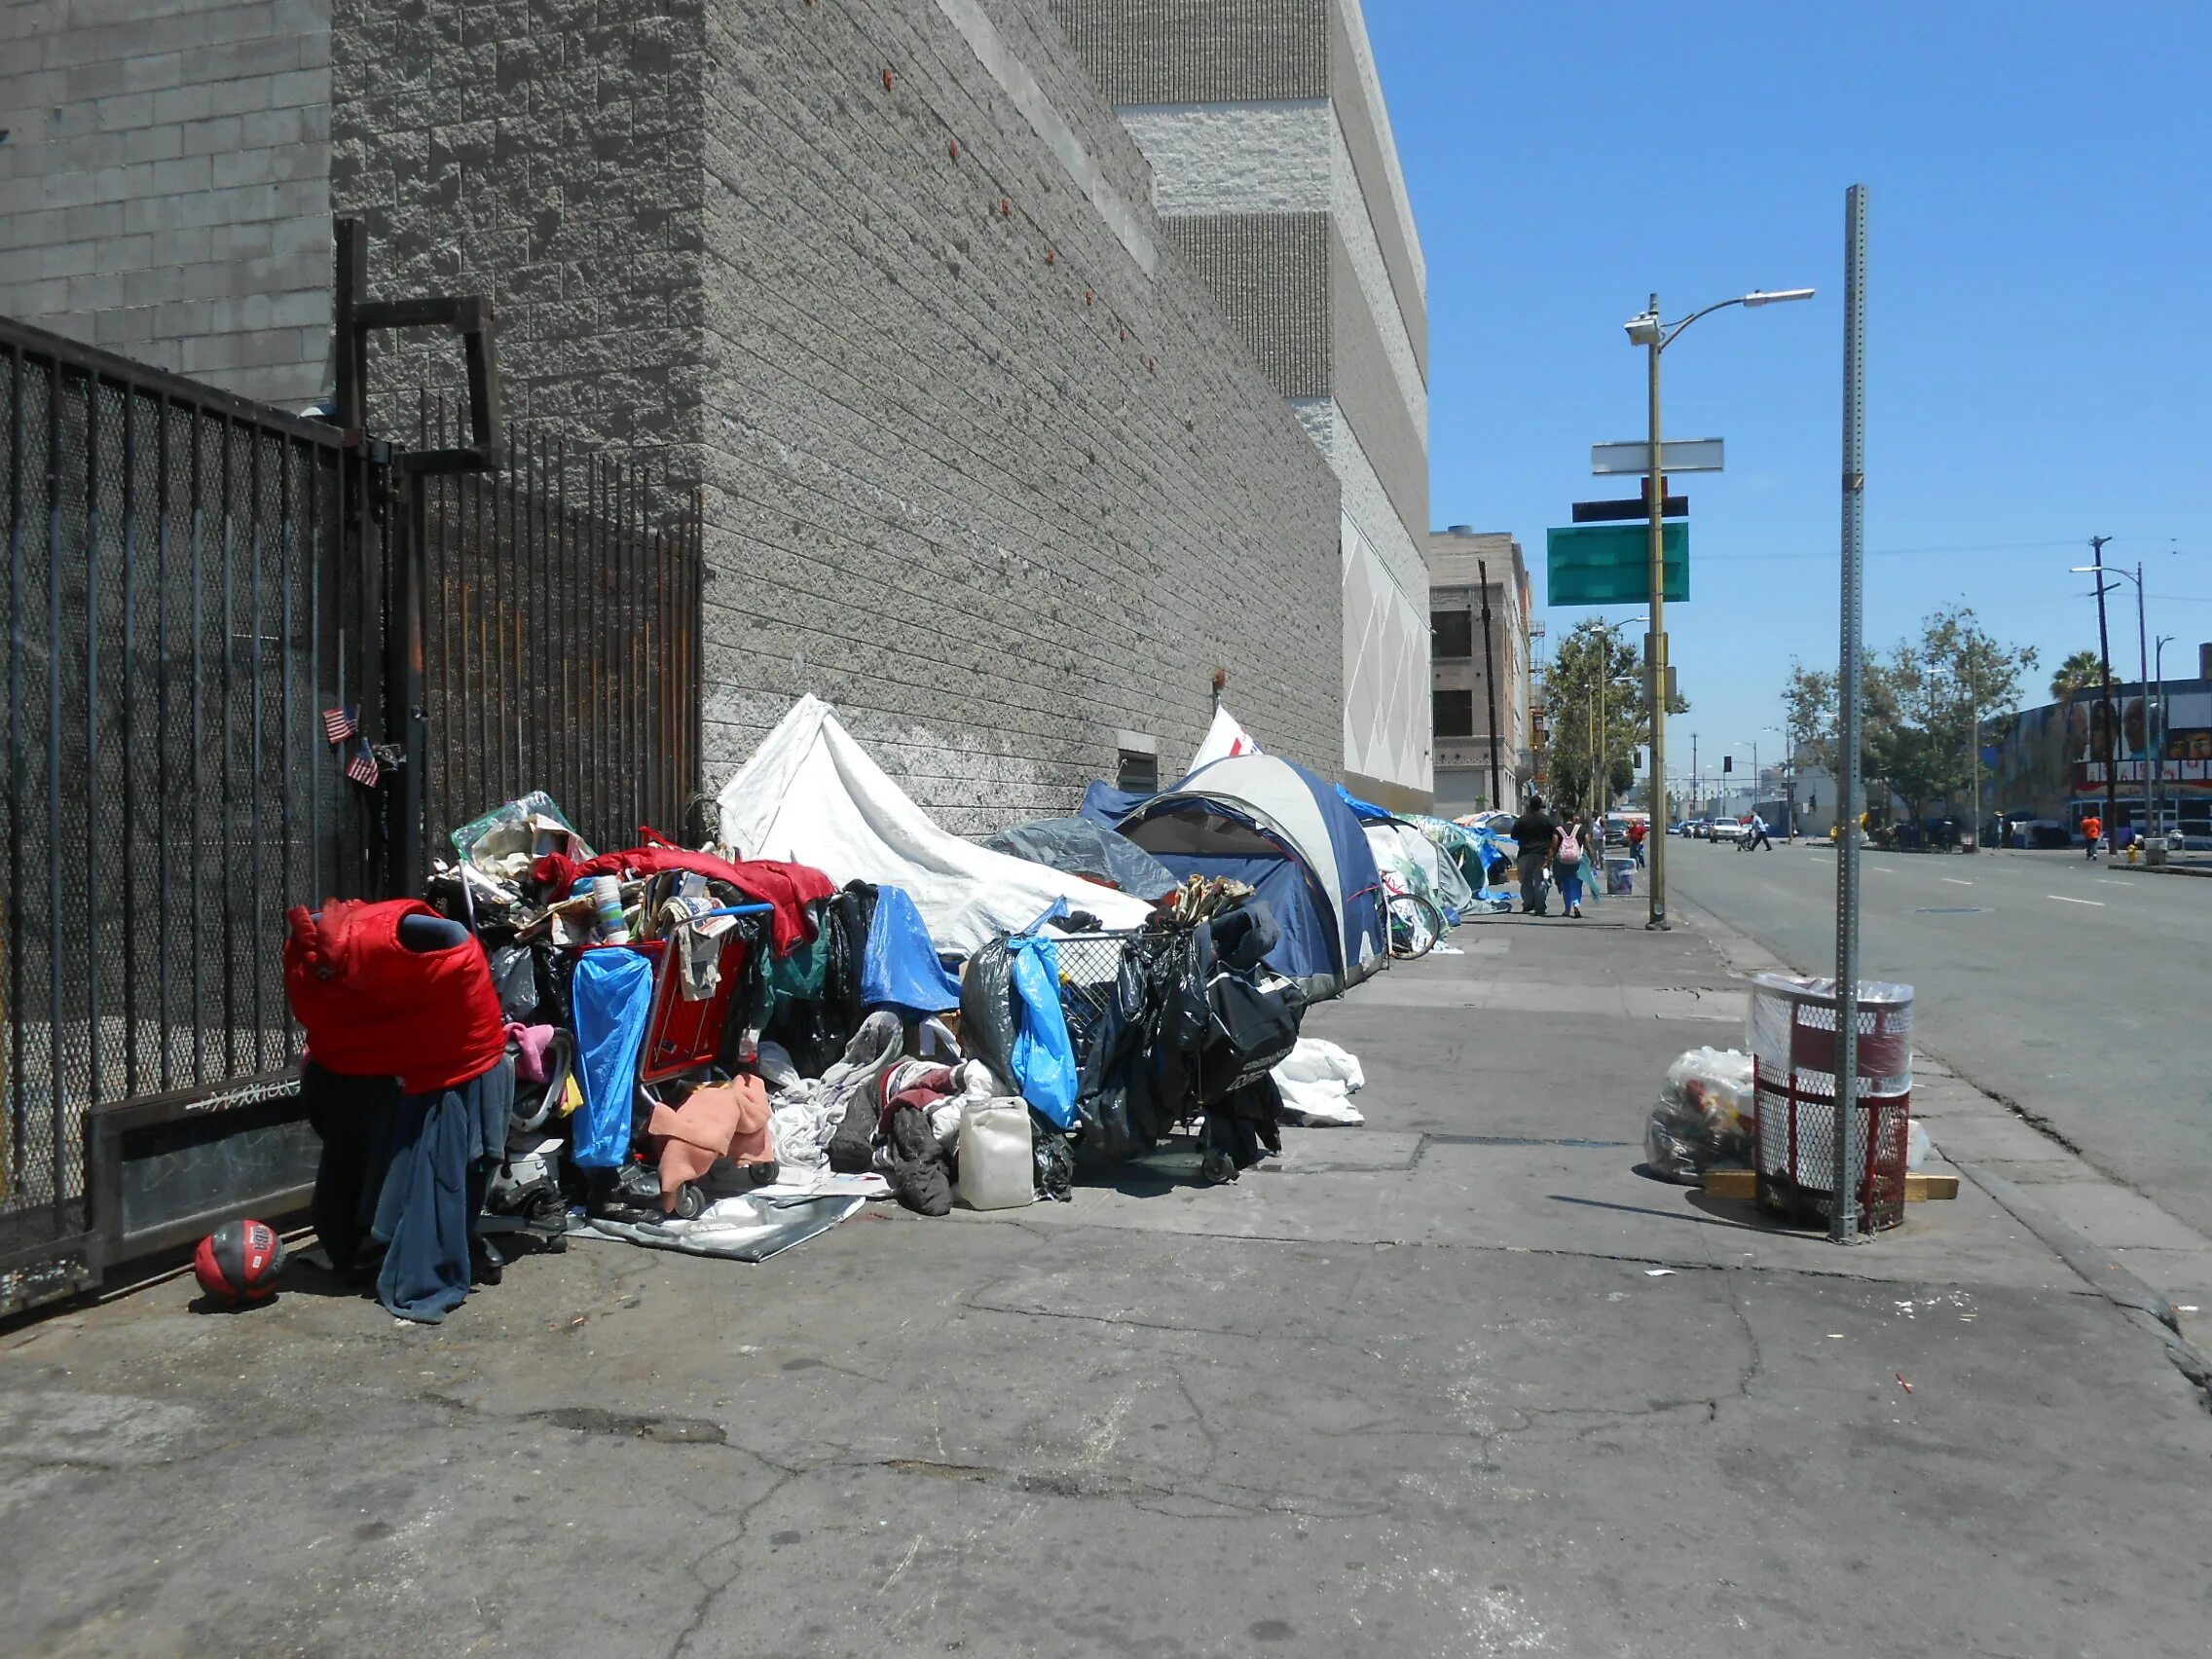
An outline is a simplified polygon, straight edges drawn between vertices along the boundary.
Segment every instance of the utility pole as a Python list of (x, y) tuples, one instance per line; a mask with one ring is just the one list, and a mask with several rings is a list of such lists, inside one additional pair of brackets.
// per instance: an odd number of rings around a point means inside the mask
[[(1645, 671), (1650, 732), (1651, 820), (1656, 827), (1664, 823), (1668, 666), (1668, 638), (1665, 627), (1664, 509), (1665, 485), (1661, 387), (1661, 355), (1666, 337), (1662, 326), (1654, 330), (1648, 341), (1648, 443), (1645, 503), (1648, 529), (1648, 625)], [(1649, 838), (1649, 903), (1646, 930), (1669, 930), (1665, 882), (1666, 839), (1663, 834)], [(1650, 294), (1648, 313), (1656, 324), (1661, 315), (1658, 295)]]
[(2146, 755), (2144, 781), (2145, 819), (2137, 832), (2138, 852), (2142, 838), (2156, 831), (2152, 787), (2152, 768), (2148, 758), (2152, 735), (2149, 705), (2151, 665), (2147, 630), (2143, 566), (2139, 560), (2134, 573), (2138, 599), (2139, 670), (2139, 709), (2143, 716)]
[(2105, 719), (2106, 746), (2103, 759), (2107, 797), (2106, 831), (2117, 845), (2119, 824), (2117, 813), (2117, 757), (2120, 736), (2110, 658), (2103, 548), (2113, 537), (2105, 535), (2091, 536), (2099, 627), (2101, 686), (2100, 697)]
[(1481, 622), (1484, 639), (1486, 695), (1488, 710), (1490, 800), (1493, 810), (1504, 808), (1500, 786), (1497, 716), (1492, 620), (1486, 561), (1478, 560), (1478, 576), (1482, 593)]

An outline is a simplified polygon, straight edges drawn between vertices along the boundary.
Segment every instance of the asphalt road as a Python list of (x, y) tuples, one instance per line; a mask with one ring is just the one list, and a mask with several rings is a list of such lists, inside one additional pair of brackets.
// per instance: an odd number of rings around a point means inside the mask
[[(2046, 1122), (2093, 1162), (2203, 1233), (2212, 1229), (2212, 880), (2116, 870), (2073, 853), (1993, 853), (1981, 856), (1883, 854), (1862, 852), (1862, 957), (1864, 977), (1913, 983), (1917, 1041), (1981, 1087)], [(1827, 845), (1780, 845), (1771, 853), (1677, 839), (1670, 843), (1669, 883), (1676, 896), (1707, 908), (1806, 973), (1833, 973), (1835, 856)]]

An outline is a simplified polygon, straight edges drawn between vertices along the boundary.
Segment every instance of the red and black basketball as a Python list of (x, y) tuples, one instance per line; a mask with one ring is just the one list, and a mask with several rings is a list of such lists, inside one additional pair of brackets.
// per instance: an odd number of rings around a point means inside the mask
[(231, 1221), (203, 1239), (197, 1248), (194, 1260), (195, 1276), (202, 1288), (211, 1296), (233, 1303), (258, 1302), (274, 1296), (285, 1256), (284, 1244), (272, 1229), (257, 1220)]

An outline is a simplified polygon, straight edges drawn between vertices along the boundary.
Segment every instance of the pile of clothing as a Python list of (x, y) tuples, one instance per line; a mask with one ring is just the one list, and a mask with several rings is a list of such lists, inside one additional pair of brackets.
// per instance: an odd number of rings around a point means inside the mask
[(1196, 878), (1163, 897), (1141, 931), (1109, 934), (1064, 900), (1024, 931), (996, 935), (959, 963), (940, 956), (910, 894), (893, 884), (835, 883), (812, 866), (676, 846), (664, 838), (596, 853), (540, 793), (465, 826), (423, 901), (295, 909), (285, 952), (286, 992), (309, 1036), (303, 1089), (323, 1146), (314, 1219), (335, 1267), (361, 1278), (396, 1315), (434, 1322), (498, 1273), (518, 1239), (558, 1247), (575, 1234), (759, 1261), (886, 1197), (928, 1216), (1069, 1197), (1079, 1161), (1110, 1164), (1196, 1124), (1208, 1180), (1229, 1180), (1281, 1141), (1282, 1098), (1271, 1071), (1297, 1044), (1305, 995), (1264, 965), (1279, 935), (1272, 911), (1241, 882)]

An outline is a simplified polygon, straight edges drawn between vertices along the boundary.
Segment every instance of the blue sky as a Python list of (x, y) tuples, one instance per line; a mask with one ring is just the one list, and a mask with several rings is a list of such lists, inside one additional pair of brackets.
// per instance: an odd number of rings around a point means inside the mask
[[(2153, 632), (2179, 635), (2165, 661), (2193, 673), (2196, 644), (2212, 634), (2212, 6), (2187, 0), (2109, 0), (2106, 4), (1573, 5), (1367, 0), (1366, 11), (1429, 268), (1432, 521), (1513, 531), (1524, 541), (1541, 604), (1544, 535), (1574, 499), (1626, 492), (1588, 475), (1588, 444), (1643, 435), (1643, 360), (1620, 328), (1656, 288), (1669, 317), (1756, 287), (1818, 286), (1815, 302), (1714, 314), (1666, 353), (1667, 431), (1728, 439), (1728, 472), (1679, 480), (1692, 500), (1692, 602), (1668, 613), (1678, 679), (1693, 710), (1670, 724), (1670, 771), (1686, 768), (1693, 730), (1706, 756), (1757, 738), (1770, 758), (1789, 656), (1833, 666), (1837, 632), (1844, 191), (1870, 186), (1867, 640), (1887, 645), (1945, 599), (1968, 599), (1996, 634), (2043, 651), (2032, 703), (2059, 656), (2096, 641), (2087, 578), (2068, 574), (2093, 533), (2116, 535), (2107, 560), (2145, 563)], [(2137, 654), (2132, 588), (2113, 614), (2115, 670), (2132, 678)], [(1555, 639), (1589, 610), (1547, 611)]]

